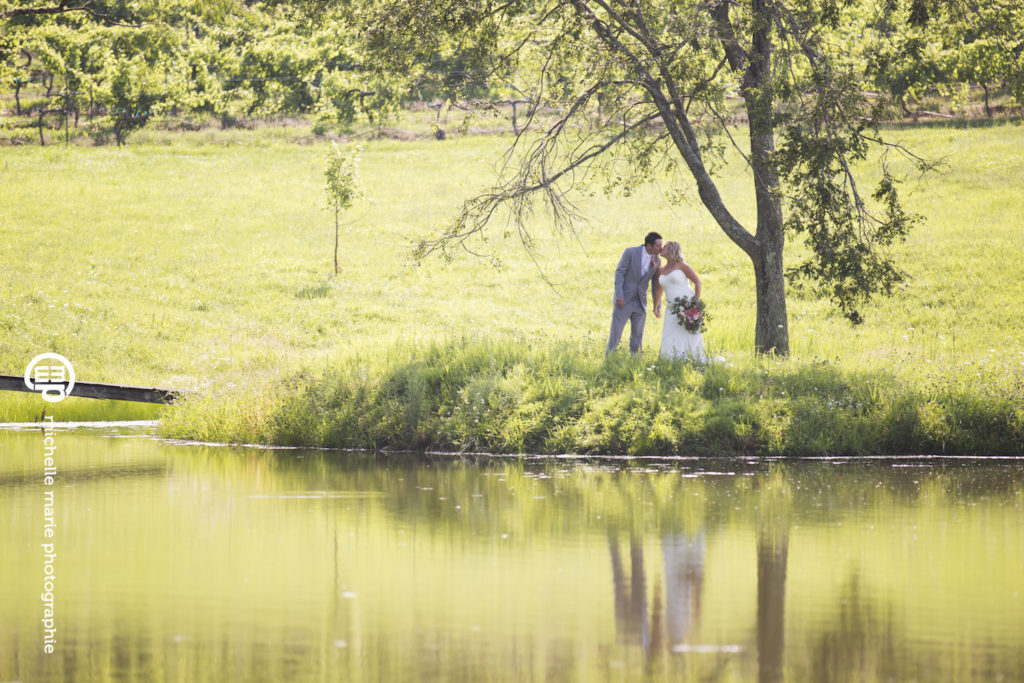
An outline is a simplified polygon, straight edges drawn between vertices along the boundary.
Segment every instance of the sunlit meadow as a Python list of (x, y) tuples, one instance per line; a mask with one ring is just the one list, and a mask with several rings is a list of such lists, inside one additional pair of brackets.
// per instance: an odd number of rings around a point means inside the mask
[[(587, 217), (576, 235), (550, 235), (538, 213), (536, 261), (499, 224), (479, 250), (502, 261), (465, 255), (451, 263), (410, 259), (412, 241), (437, 231), (467, 197), (485, 187), (510, 136), (455, 136), (443, 141), (373, 141), (364, 145), (361, 173), (367, 200), (344, 215), (340, 276), (332, 277), (333, 224), (323, 189), (325, 146), (309, 136), (304, 145), (258, 131), (142, 137), (130, 148), (7, 148), (0, 150), (0, 252), (6, 267), (0, 278), (0, 362), (3, 374), (19, 374), (35, 353), (56, 350), (72, 360), (81, 380), (167, 386), (192, 392), (182, 406), (161, 412), (168, 434), (213, 439), (282, 441), (334, 445), (605, 451), (676, 452), (690, 447), (808, 453), (907, 450), (1014, 452), (1021, 450), (1024, 392), (1024, 283), (1020, 265), (1024, 252), (1024, 127), (1012, 122), (983, 127), (908, 128), (888, 132), (922, 156), (946, 159), (940, 171), (905, 184), (905, 203), (926, 219), (898, 251), (909, 277), (897, 296), (870, 305), (863, 325), (852, 327), (814, 292), (793, 290), (788, 297), (792, 358), (780, 360), (753, 357), (753, 279), (749, 263), (694, 199), (675, 205), (666, 198), (678, 188), (665, 179), (625, 197), (581, 196), (577, 202)], [(728, 363), (707, 371), (655, 361), (660, 321), (648, 318), (645, 358), (603, 362), (615, 265), (622, 249), (638, 243), (649, 229), (681, 242), (688, 262), (700, 273), (712, 320), (705, 342)], [(63, 419), (153, 417), (156, 408), (76, 399), (52, 408)], [(723, 194), (748, 226), (754, 213), (743, 164), (733, 162), (721, 175)], [(0, 422), (39, 418), (39, 402), (28, 396), (0, 396)], [(338, 401), (377, 419), (373, 424), (340, 423)], [(459, 413), (473, 394), (482, 403), (475, 418)]]

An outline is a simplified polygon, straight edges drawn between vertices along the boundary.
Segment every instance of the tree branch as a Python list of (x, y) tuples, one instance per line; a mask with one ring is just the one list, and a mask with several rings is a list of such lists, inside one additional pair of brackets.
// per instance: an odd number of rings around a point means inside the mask
[(542, 192), (557, 225), (572, 231), (572, 221), (579, 217), (577, 209), (555, 185), (563, 178), (588, 164), (631, 134), (636, 129), (658, 118), (659, 114), (651, 114), (630, 124), (623, 130), (601, 143), (592, 144), (556, 171), (549, 172), (549, 159), (568, 121), (596, 90), (592, 88), (577, 100), (574, 107), (554, 125), (549, 130), (543, 139), (535, 143), (532, 151), (528, 153), (514, 177), (503, 184), (466, 202), (448, 229), (439, 237), (420, 241), (417, 245), (416, 256), (421, 258), (437, 251), (447, 253), (454, 247), (465, 247), (466, 241), (480, 233), (502, 207), (510, 205), (515, 224), (521, 240), (529, 252), (533, 249), (533, 241), (525, 227), (525, 219), (531, 211), (531, 199), (535, 193)]
[(17, 8), (9, 10), (0, 11), (0, 20), (18, 17), (55, 15), (73, 12), (84, 12), (111, 25), (138, 28), (142, 24), (127, 24), (116, 20), (106, 13), (98, 11), (92, 8), (93, 0), (85, 0), (81, 5), (69, 6), (67, 0), (63, 0), (57, 5), (47, 7), (25, 8)]
[(634, 52), (615, 36), (606, 23), (602, 21), (584, 0), (569, 0), (579, 13), (589, 21), (596, 34), (618, 53), (625, 57), (637, 71), (642, 81), (652, 83), (656, 80), (644, 65), (642, 61)]
[(651, 52), (662, 81), (669, 88), (669, 98), (660, 89), (659, 82), (644, 65), (641, 59), (619, 40), (582, 0), (572, 0), (574, 6), (589, 19), (596, 33), (612, 50), (624, 55), (633, 63), (640, 76), (640, 84), (651, 96), (675, 146), (679, 151), (697, 184), (699, 197), (721, 228), (736, 244), (749, 254), (753, 254), (759, 247), (757, 239), (738, 222), (725, 205), (716, 185), (704, 165), (694, 130), (685, 113), (685, 104), (675, 80), (658, 54)]
[(719, 30), (719, 39), (731, 70), (735, 73), (741, 73), (746, 69), (749, 58), (747, 54), (739, 44), (729, 15), (729, 0), (719, 0), (717, 4), (711, 5), (711, 15)]
[[(632, 26), (604, 0), (594, 0), (600, 7), (606, 11), (611, 19), (619, 26), (646, 48), (653, 55), (657, 55), (659, 51), (658, 47), (651, 37), (649, 31), (645, 35)], [(643, 17), (638, 10), (633, 12), (635, 17)]]

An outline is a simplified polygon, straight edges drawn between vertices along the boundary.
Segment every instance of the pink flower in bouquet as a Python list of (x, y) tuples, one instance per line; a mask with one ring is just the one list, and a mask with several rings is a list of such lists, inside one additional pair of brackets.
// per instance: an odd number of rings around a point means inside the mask
[(680, 323), (688, 332), (703, 332), (707, 320), (709, 320), (709, 315), (704, 311), (705, 306), (703, 302), (693, 297), (680, 297), (674, 299), (670, 305), (670, 309), (673, 315), (677, 317)]

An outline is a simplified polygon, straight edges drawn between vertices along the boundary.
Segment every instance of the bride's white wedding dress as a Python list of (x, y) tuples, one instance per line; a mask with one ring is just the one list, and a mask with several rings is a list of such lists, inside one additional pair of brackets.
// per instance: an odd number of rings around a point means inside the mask
[(694, 292), (686, 276), (680, 270), (674, 270), (666, 275), (658, 277), (665, 296), (663, 307), (664, 324), (660, 352), (660, 357), (670, 359), (689, 359), (699, 363), (708, 362), (701, 333), (688, 331), (670, 310), (670, 304), (674, 299), (693, 296)]

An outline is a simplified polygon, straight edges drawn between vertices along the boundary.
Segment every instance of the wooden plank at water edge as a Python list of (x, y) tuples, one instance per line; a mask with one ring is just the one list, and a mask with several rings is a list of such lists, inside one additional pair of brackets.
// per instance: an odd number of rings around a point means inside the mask
[[(177, 399), (182, 394), (178, 390), (162, 388), (85, 382), (76, 381), (69, 395), (87, 398), (168, 404)], [(23, 376), (14, 376), (0, 375), (0, 390), (17, 391), (32, 393), (39, 393), (27, 387)]]

